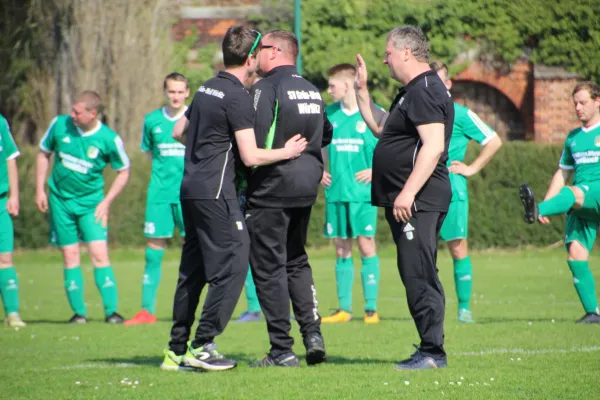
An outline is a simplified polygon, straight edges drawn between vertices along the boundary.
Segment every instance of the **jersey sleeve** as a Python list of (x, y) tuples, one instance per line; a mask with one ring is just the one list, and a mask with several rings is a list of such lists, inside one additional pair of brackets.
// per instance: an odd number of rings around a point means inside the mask
[(0, 117), (0, 129), (1, 141), (3, 145), (6, 156), (6, 160), (14, 159), (20, 155), (20, 153), (12, 136), (10, 130), (10, 128), (6, 119)]
[(560, 159), (559, 164), (559, 168), (566, 170), (570, 170), (574, 169), (575, 164), (574, 161), (570, 148), (570, 143), (569, 139), (567, 139), (564, 146)]
[(496, 136), (496, 132), (484, 122), (481, 120), (477, 114), (468, 109), (462, 122), (462, 128), (465, 135), (471, 139), (475, 141), (482, 146), (486, 145), (488, 142)]
[(254, 109), (251, 97), (245, 93), (239, 95), (228, 105), (226, 113), (229, 126), (233, 132), (254, 127)]
[(407, 115), (414, 125), (417, 126), (434, 123), (445, 123), (447, 118), (446, 101), (438, 98), (436, 98), (434, 91), (425, 89), (417, 91), (407, 103)]
[(152, 136), (151, 129), (148, 125), (146, 121), (144, 121), (142, 128), (142, 138), (141, 145), (140, 147), (142, 152), (148, 152), (152, 150)]
[(127, 170), (130, 166), (130, 161), (126, 153), (124, 145), (122, 140), (119, 136), (115, 136), (113, 140), (109, 143), (109, 160), (112, 168), (117, 171)]
[(41, 150), (47, 153), (50, 153), (54, 151), (55, 143), (55, 134), (54, 130), (58, 117), (55, 117), (50, 124), (50, 125), (41, 140), (39, 146)]

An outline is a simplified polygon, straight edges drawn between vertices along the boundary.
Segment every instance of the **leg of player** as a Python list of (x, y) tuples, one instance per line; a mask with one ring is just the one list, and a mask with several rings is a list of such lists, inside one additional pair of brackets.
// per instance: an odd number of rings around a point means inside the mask
[(123, 323), (124, 319), (121, 315), (117, 313), (118, 297), (117, 286), (113, 270), (108, 257), (108, 248), (106, 240), (96, 240), (88, 242), (88, 250), (90, 254), (91, 261), (94, 267), (94, 274), (96, 286), (100, 292), (104, 306), (105, 316), (105, 322), (116, 324)]
[(148, 238), (145, 251), (145, 266), (142, 285), (142, 310), (136, 314), (131, 319), (124, 322), (126, 326), (145, 324), (151, 324), (156, 323), (157, 319), (155, 314), (156, 296), (161, 278), (162, 266), (161, 266), (166, 246), (166, 239), (160, 238)]
[(558, 194), (538, 204), (537, 205), (532, 191), (526, 183), (520, 186), (520, 197), (525, 209), (525, 221), (531, 224), (535, 222), (539, 216), (545, 217), (564, 214), (573, 208), (579, 208), (583, 206), (584, 198), (584, 194), (582, 190), (575, 186), (566, 186), (561, 189)]
[(363, 293), (365, 301), (365, 309), (364, 322), (368, 324), (374, 324), (380, 321), (377, 311), (376, 305), (378, 293), (378, 288), (380, 277), (379, 259), (376, 253), (376, 245), (374, 237), (358, 236), (357, 241), (358, 247), (361, 254), (362, 262), (361, 276), (362, 282)]
[(246, 311), (241, 314), (237, 321), (238, 322), (257, 322), (261, 321), (261, 310), (260, 305), (256, 291), (256, 287), (254, 281), (251, 271), (251, 269), (249, 266), (248, 271), (244, 285), (246, 298), (248, 306)]
[(64, 284), (69, 304), (74, 314), (68, 322), (71, 323), (87, 323), (87, 314), (84, 296), (84, 284), (83, 275), (80, 266), (80, 252), (79, 243), (61, 246), (64, 266)]
[(19, 288), (17, 275), (12, 260), (12, 252), (2, 252), (0, 255), (0, 294), (3, 301), (5, 313), (6, 314), (5, 325), (11, 328), (21, 328), (26, 326), (19, 314)]
[(338, 238), (334, 239), (337, 259), (336, 261), (335, 270), (337, 289), (337, 294), (339, 302), (339, 308), (330, 316), (322, 318), (322, 323), (334, 323), (347, 322), (352, 319), (352, 289), (354, 277), (354, 267), (352, 259), (352, 239)]
[(455, 287), (458, 301), (458, 322), (472, 323), (474, 322), (470, 308), (470, 300), (472, 293), (472, 264), (468, 252), (467, 239), (455, 239), (447, 242), (450, 253), (453, 259)]
[[(568, 249), (568, 258), (567, 262), (573, 275), (574, 286), (581, 302), (586, 314), (576, 323), (600, 323), (600, 318), (596, 294), (595, 281), (588, 264), (589, 252), (579, 241), (573, 241), (567, 243)], [(580, 233), (584, 229), (578, 229)], [(568, 224), (572, 223), (575, 221), (569, 221)]]

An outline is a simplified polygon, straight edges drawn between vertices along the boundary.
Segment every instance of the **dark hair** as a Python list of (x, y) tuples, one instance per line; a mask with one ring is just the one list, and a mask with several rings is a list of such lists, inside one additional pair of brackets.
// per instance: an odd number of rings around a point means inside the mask
[(356, 76), (356, 68), (354, 65), (347, 63), (340, 63), (342, 64), (337, 64), (331, 67), (328, 71), (328, 77), (331, 77), (342, 74), (347, 76), (353, 78)]
[[(234, 67), (244, 65), (257, 38), (259, 33), (248, 28), (238, 25), (228, 29), (223, 40), (222, 45), (223, 59), (225, 67)], [(259, 46), (256, 46), (253, 53), (259, 49)]]
[(592, 99), (596, 99), (600, 98), (600, 87), (595, 83), (591, 81), (582, 81), (577, 84), (574, 89), (572, 93), (572, 97), (573, 96), (578, 92), (584, 90), (588, 91)]
[(295, 35), (291, 32), (284, 30), (275, 30), (268, 32), (265, 36), (269, 35), (269, 38), (273, 38), (276, 40), (284, 41), (287, 45), (288, 49), (280, 49), (283, 51), (287, 51), (292, 58), (295, 60), (297, 59), (299, 52), (299, 44), (297, 39)]
[(174, 72), (169, 74), (164, 78), (163, 85), (163, 89), (167, 90), (167, 81), (170, 80), (179, 82), (183, 82), (186, 84), (186, 88), (188, 88), (188, 81), (186, 77), (182, 74), (177, 72)]

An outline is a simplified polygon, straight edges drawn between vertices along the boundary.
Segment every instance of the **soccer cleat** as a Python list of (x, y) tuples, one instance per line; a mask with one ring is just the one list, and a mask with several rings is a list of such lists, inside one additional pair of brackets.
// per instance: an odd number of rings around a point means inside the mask
[(82, 315), (76, 314), (75, 314), (69, 319), (68, 323), (71, 324), (86, 324), (88, 321), (86, 317)]
[(156, 323), (157, 319), (155, 315), (150, 314), (147, 310), (143, 309), (143, 310), (134, 315), (134, 317), (130, 319), (125, 321), (123, 324), (126, 326), (138, 325), (145, 324), (152, 324)]
[(183, 363), (192, 367), (210, 371), (219, 371), (231, 369), (236, 367), (237, 363), (224, 357), (224, 355), (218, 352), (216, 344), (211, 342), (194, 350), (190, 345), (183, 359)]
[(600, 324), (600, 315), (596, 313), (586, 313), (582, 318), (576, 321), (577, 324)]
[(458, 321), (464, 323), (474, 323), (475, 321), (473, 320), (472, 313), (470, 310), (464, 309), (459, 309), (458, 312)]
[(364, 316), (364, 323), (369, 324), (376, 324), (380, 322), (380, 320), (379, 316), (377, 312), (373, 310), (366, 310)]
[(4, 322), (6, 327), (13, 328), (24, 328), (27, 324), (22, 320), (20, 316), (17, 312), (13, 312), (8, 314)]
[(168, 350), (164, 350), (164, 359), (160, 367), (162, 370), (169, 371), (178, 371), (185, 368), (183, 364), (184, 355), (178, 356), (172, 351)]
[(532, 191), (528, 184), (521, 184), (519, 191), (519, 195), (524, 207), (524, 218), (525, 222), (531, 224), (535, 223), (538, 217), (538, 208)]
[(260, 311), (256, 312), (253, 312), (247, 311), (243, 313), (242, 313), (238, 319), (237, 318), (237, 322), (243, 322), (241, 323), (248, 322), (259, 322), (262, 320)]
[(314, 333), (306, 335), (303, 340), (306, 351), (306, 361), (308, 365), (315, 365), (326, 361), (326, 353), (325, 349), (324, 342), (322, 335), (318, 333)]
[(322, 318), (321, 321), (323, 323), (337, 323), (348, 322), (352, 319), (352, 315), (349, 313), (340, 309), (338, 309), (331, 315), (327, 317)]
[(107, 323), (114, 324), (123, 324), (125, 321), (124, 317), (123, 317), (119, 314), (115, 312), (105, 318), (105, 322)]
[(417, 345), (413, 346), (418, 350), (409, 358), (398, 363), (395, 368), (397, 370), (418, 370), (427, 369), (444, 368), (448, 365), (446, 359), (441, 360), (437, 360), (429, 356), (422, 354)]
[(254, 362), (250, 364), (250, 368), (271, 367), (299, 367), (299, 361), (295, 354), (290, 352), (291, 353), (284, 354), (278, 357), (274, 358), (269, 354), (259, 361)]

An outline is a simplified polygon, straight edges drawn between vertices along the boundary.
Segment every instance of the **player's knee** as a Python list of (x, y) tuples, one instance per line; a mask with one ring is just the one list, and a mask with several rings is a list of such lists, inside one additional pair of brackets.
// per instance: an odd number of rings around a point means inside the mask
[(453, 259), (458, 260), (465, 258), (468, 254), (467, 243), (465, 239), (458, 239), (456, 240), (452, 240), (447, 242), (448, 247), (451, 255)]
[(110, 265), (110, 261), (109, 261), (107, 245), (105, 241), (97, 241), (95, 242), (90, 242), (89, 247), (90, 259), (94, 267), (104, 267)]
[(351, 257), (352, 248), (352, 244), (351, 240), (347, 239), (345, 239), (337, 238), (336, 240), (335, 238), (336, 254), (337, 258), (347, 258)]
[(575, 197), (575, 207), (578, 208), (582, 207), (584, 202), (585, 196), (585, 195), (582, 189), (578, 187), (574, 186), (570, 186), (569, 188), (573, 193)]
[(147, 241), (147, 247), (148, 247), (155, 250), (164, 250), (166, 247), (166, 241), (165, 239), (153, 238), (148, 238)]
[(12, 253), (0, 253), (0, 269), (4, 269), (9, 268), (13, 266), (12, 259)]
[(372, 257), (376, 255), (376, 248), (375, 239), (372, 237), (367, 237), (359, 236), (357, 239), (358, 246), (362, 257), (365, 258)]
[(80, 265), (80, 254), (79, 245), (75, 244), (77, 245), (72, 245), (66, 246), (62, 248), (62, 252), (64, 265), (67, 269), (76, 267)]
[(568, 260), (573, 261), (587, 261), (589, 256), (588, 250), (580, 243), (576, 241), (574, 241), (568, 244)]

